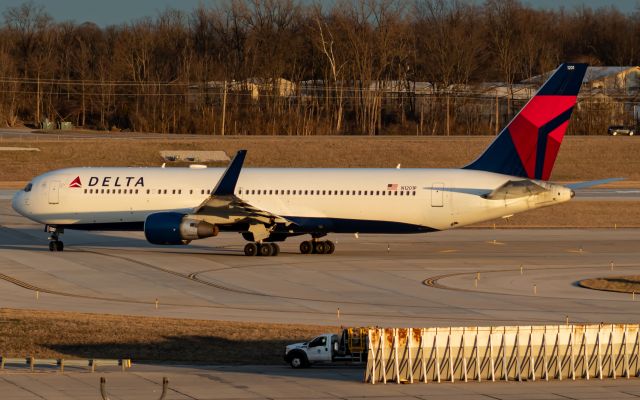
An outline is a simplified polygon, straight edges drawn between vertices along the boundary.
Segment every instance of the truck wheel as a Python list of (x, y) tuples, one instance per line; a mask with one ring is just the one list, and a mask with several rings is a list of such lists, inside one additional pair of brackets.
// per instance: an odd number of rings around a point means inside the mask
[(303, 368), (308, 366), (308, 362), (305, 356), (301, 354), (295, 354), (291, 356), (290, 360), (290, 364), (292, 368), (296, 369)]

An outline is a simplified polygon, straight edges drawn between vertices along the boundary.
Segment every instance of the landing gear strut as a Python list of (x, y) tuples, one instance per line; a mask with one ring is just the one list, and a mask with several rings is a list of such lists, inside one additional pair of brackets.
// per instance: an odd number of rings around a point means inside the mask
[(279, 254), (280, 250), (279, 246), (275, 243), (264, 243), (252, 242), (247, 244), (246, 244), (244, 248), (244, 252), (246, 256), (275, 256)]
[(329, 240), (325, 241), (319, 241), (315, 239), (311, 241), (305, 241), (301, 242), (300, 247), (300, 252), (303, 254), (332, 254), (335, 250), (335, 246), (333, 242)]
[(56, 251), (64, 251), (64, 244), (60, 239), (59, 241), (59, 236), (64, 233), (64, 230), (60, 228), (54, 226), (46, 225), (45, 228), (45, 232), (52, 233), (49, 237), (49, 250), (53, 252)]

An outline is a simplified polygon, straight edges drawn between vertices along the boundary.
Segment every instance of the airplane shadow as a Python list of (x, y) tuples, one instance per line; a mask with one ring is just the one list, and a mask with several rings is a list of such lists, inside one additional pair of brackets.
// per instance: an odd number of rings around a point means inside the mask
[[(113, 248), (130, 249), (166, 254), (202, 254), (207, 255), (244, 256), (243, 249), (244, 239), (238, 238), (238, 245), (228, 246), (204, 246), (196, 244), (172, 246), (155, 246), (149, 243), (145, 239), (133, 236), (123, 237), (104, 234), (100, 232), (86, 231), (67, 231), (61, 238), (65, 243), (65, 252), (82, 252), (92, 248), (115, 249)], [(49, 252), (47, 233), (29, 228), (20, 228), (0, 226), (0, 249), (22, 250), (36, 252)]]
[[(290, 376), (295, 375), (297, 371), (290, 368), (283, 359), (284, 348), (288, 344), (308, 340), (308, 338), (281, 340), (252, 340), (248, 338), (230, 339), (216, 336), (194, 335), (172, 336), (164, 337), (160, 340), (153, 340), (119, 343), (54, 344), (43, 346), (61, 354), (67, 358), (86, 358), (131, 359), (134, 364), (163, 365), (169, 365), (174, 368), (181, 368), (209, 370), (224, 370), (232, 366), (250, 366), (259, 365), (282, 366), (283, 368), (269, 368), (269, 374), (279, 376)], [(317, 365), (312, 369), (341, 368), (347, 368), (362, 371), (364, 365), (340, 365), (324, 366)], [(335, 375), (336, 379), (348, 381), (353, 381), (349, 376)], [(253, 368), (242, 368), (243, 372), (251, 373)], [(257, 368), (254, 373), (265, 374), (264, 370)], [(313, 378), (313, 374), (305, 374), (305, 377)], [(325, 375), (317, 378), (327, 379)]]

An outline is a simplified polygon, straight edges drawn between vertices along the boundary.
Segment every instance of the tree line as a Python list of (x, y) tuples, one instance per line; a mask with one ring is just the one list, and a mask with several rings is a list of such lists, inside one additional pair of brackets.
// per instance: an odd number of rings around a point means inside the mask
[[(493, 134), (524, 102), (511, 95), (491, 97), (467, 88), (486, 82), (502, 82), (509, 88), (519, 81), (550, 71), (563, 61), (583, 61), (595, 65), (640, 65), (640, 12), (625, 14), (614, 8), (536, 9), (515, 0), (487, 0), (483, 3), (461, 0), (339, 0), (330, 6), (293, 0), (229, 0), (221, 4), (203, 5), (189, 12), (168, 8), (156, 16), (102, 28), (91, 22), (55, 22), (43, 7), (31, 2), (4, 9), (0, 37), (0, 122), (9, 126), (27, 124), (39, 125), (43, 120), (68, 121), (79, 127), (171, 133), (285, 135), (368, 134)], [(623, 106), (595, 100), (579, 108), (573, 133), (599, 133), (608, 120), (621, 117)]]

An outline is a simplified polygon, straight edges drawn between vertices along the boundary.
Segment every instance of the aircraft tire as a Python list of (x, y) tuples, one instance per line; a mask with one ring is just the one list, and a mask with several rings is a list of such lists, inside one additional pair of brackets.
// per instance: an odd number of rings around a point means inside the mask
[(314, 253), (321, 254), (325, 254), (327, 247), (324, 242), (320, 241), (314, 243)]
[(50, 241), (49, 244), (49, 250), (52, 252), (57, 251), (57, 247), (55, 243), (56, 242)]
[(300, 250), (301, 254), (308, 254), (312, 253), (313, 247), (312, 243), (308, 241), (302, 241), (300, 245)]
[(258, 248), (256, 243), (247, 243), (244, 248), (244, 252), (246, 256), (255, 256), (258, 252)]
[(258, 252), (260, 256), (271, 256), (273, 253), (273, 247), (268, 243), (264, 243), (266, 244), (260, 244), (258, 247)]
[(272, 248), (272, 256), (276, 256), (280, 253), (280, 249), (279, 245), (275, 243), (271, 243), (270, 245)]
[(56, 250), (61, 252), (62, 251), (64, 250), (64, 243), (62, 241), (58, 241), (54, 243), (56, 243)]
[(335, 250), (335, 245), (332, 241), (328, 240), (325, 242), (326, 248), (325, 254), (333, 254)]

